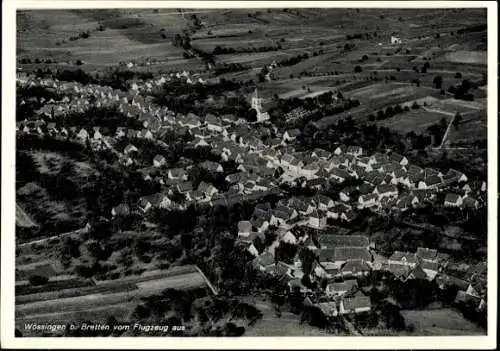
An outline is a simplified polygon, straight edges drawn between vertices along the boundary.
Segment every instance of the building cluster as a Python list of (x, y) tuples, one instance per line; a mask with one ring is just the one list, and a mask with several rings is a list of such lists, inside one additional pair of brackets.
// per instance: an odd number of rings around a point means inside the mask
[[(404, 156), (394, 152), (368, 154), (361, 146), (340, 145), (332, 152), (318, 148), (308, 152), (299, 152), (294, 148), (295, 140), (302, 135), (299, 129), (280, 131), (269, 120), (269, 115), (261, 110), (262, 102), (256, 92), (252, 97), (252, 107), (257, 110), (257, 124), (248, 124), (232, 115), (216, 116), (211, 114), (201, 117), (191, 113), (184, 115), (156, 105), (140, 93), (161, 85), (171, 78), (162, 77), (155, 81), (132, 85), (131, 92), (121, 92), (107, 87), (42, 79), (18, 79), (20, 86), (40, 86), (53, 89), (63, 97), (60, 101), (46, 101), (33, 120), (17, 122), (18, 133), (64, 138), (91, 145), (96, 150), (111, 150), (122, 165), (141, 173), (144, 179), (160, 183), (162, 190), (155, 194), (144, 196), (136, 204), (118, 203), (112, 210), (112, 216), (128, 215), (132, 210), (146, 213), (154, 209), (186, 209), (189, 205), (229, 207), (247, 201), (258, 201), (271, 194), (284, 195), (288, 189), (312, 190), (313, 196), (296, 195), (281, 199), (276, 206), (264, 202), (257, 205), (251, 218), (238, 224), (238, 240), (248, 244), (248, 250), (255, 256), (254, 265), (268, 274), (285, 276), (291, 291), (313, 292), (302, 283), (303, 272), (298, 255), (291, 264), (276, 260), (275, 249), (283, 242), (310, 248), (316, 257), (310, 280), (325, 279), (329, 282), (318, 298), (310, 300), (329, 316), (365, 312), (371, 309), (370, 300), (358, 287), (355, 279), (368, 275), (374, 270), (386, 270), (402, 281), (413, 279), (441, 279), (443, 285), (460, 283), (460, 299), (480, 299), (477, 307), (485, 305), (472, 281), (446, 274), (448, 257), (430, 249), (419, 248), (416, 253), (395, 252), (384, 262), (373, 259), (373, 246), (367, 237), (330, 234), (330, 223), (337, 221), (352, 222), (360, 210), (367, 209), (381, 213), (406, 210), (429, 203), (437, 206), (478, 208), (484, 201), (486, 185), (469, 182), (466, 175), (451, 168), (446, 173), (414, 165)], [(83, 113), (94, 107), (113, 107), (143, 127), (135, 129), (117, 125), (115, 132), (100, 126), (87, 127), (59, 125), (54, 121), (73, 112)], [(190, 149), (207, 148), (219, 162), (207, 160), (198, 164), (187, 158), (175, 165), (170, 164), (162, 151), (167, 146), (163, 139), (166, 134), (190, 137), (183, 143)], [(195, 166), (216, 177), (222, 177), (228, 186), (226, 190), (218, 189), (217, 185), (202, 181), (195, 189), (188, 176)], [(158, 146), (158, 154), (146, 165), (141, 158), (141, 147), (133, 143), (133, 139), (147, 139)], [(277, 233), (276, 241), (266, 248), (256, 243), (264, 241), (268, 230)], [(236, 163), (236, 172), (226, 172), (225, 162)], [(334, 187), (339, 198), (323, 195)], [(305, 233), (320, 229), (325, 233), (316, 237)], [(176, 77), (192, 78), (184, 72)], [(444, 194), (444, 202), (438, 203), (439, 195)]]

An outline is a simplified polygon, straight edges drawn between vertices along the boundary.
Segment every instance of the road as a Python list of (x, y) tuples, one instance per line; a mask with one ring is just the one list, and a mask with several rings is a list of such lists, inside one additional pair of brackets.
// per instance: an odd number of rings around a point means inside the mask
[(83, 227), (85, 228), (81, 228), (74, 231), (64, 233), (52, 236), (45, 238), (32, 241), (24, 243), (18, 245), (19, 248), (33, 246), (31, 245), (43, 244), (50, 241), (51, 240), (56, 239), (60, 239), (73, 235), (78, 235), (82, 234), (87, 233), (89, 229), (88, 227)]

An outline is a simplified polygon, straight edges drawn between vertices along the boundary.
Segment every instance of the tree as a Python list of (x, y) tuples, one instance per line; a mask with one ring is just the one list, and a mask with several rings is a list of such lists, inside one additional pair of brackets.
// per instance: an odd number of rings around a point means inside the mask
[(442, 87), (443, 82), (443, 78), (440, 76), (436, 76), (433, 81), (433, 83), (436, 89), (441, 89)]
[(362, 72), (362, 67), (358, 65), (356, 67), (355, 65), (354, 72), (354, 73), (358, 73)]
[(461, 114), (458, 112), (457, 112), (453, 119), (452, 123), (456, 130), (457, 128), (458, 130), (459, 125), (463, 118)]

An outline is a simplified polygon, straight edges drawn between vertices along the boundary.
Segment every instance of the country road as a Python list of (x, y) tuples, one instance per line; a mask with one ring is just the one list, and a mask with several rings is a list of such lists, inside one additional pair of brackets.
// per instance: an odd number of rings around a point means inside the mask
[(88, 232), (89, 228), (90, 227), (86, 227), (78, 229), (74, 231), (64, 233), (52, 236), (45, 238), (32, 241), (24, 243), (18, 245), (19, 248), (33, 246), (31, 245), (42, 244), (48, 242), (51, 240), (56, 239), (60, 239), (73, 235), (78, 235), (83, 234)]

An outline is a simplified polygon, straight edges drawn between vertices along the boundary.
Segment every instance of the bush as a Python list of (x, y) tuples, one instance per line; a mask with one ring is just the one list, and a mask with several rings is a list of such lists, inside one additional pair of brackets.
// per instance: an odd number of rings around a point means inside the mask
[(83, 65), (83, 61), (79, 59), (78, 60), (77, 59), (75, 63), (78, 67), (79, 66)]
[(455, 75), (456, 80), (457, 79), (461, 79), (462, 78), (462, 74), (459, 72), (458, 71)]
[(33, 275), (29, 277), (29, 281), (31, 285), (36, 286), (45, 285), (49, 280), (49, 278), (45, 276), (35, 275)]
[(362, 67), (358, 65), (356, 67), (355, 65), (354, 72), (354, 73), (358, 73), (362, 72)]

